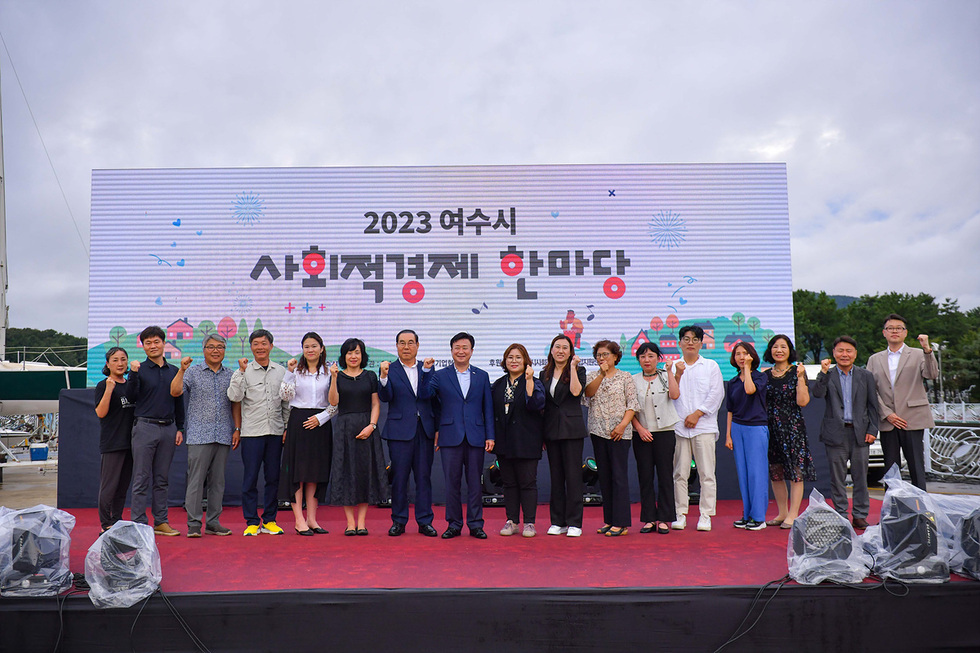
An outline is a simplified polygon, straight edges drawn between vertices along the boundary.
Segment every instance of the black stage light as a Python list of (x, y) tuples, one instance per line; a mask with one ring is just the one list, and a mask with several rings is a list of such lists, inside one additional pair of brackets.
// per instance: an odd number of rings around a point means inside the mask
[(939, 552), (939, 538), (935, 515), (925, 507), (921, 499), (913, 496), (893, 496), (887, 514), (883, 514), (880, 524), (882, 543), (886, 558), (880, 561), (882, 575), (909, 582), (946, 582), (949, 578), (949, 567)]
[(21, 511), (9, 517), (10, 521), (7, 525), (11, 528), (10, 555), (9, 561), (0, 572), (0, 594), (7, 596), (34, 596), (57, 595), (71, 587), (72, 575), (69, 570), (67, 556), (70, 545), (70, 527), (65, 530), (59, 520), (51, 515), (57, 510), (47, 507)]
[(960, 571), (975, 579), (980, 580), (980, 507), (964, 518), (960, 524), (959, 539), (965, 558)]
[(855, 550), (853, 540), (855, 536), (847, 521), (824, 504), (819, 507), (811, 507), (793, 522), (790, 537), (790, 576), (801, 584), (818, 584), (826, 580), (842, 583), (860, 583), (867, 574), (867, 565), (860, 559), (864, 555), (854, 556)]
[(100, 608), (119, 607), (128, 607), (156, 592), (162, 579), (160, 557), (155, 543), (153, 529), (149, 526), (121, 520), (100, 536), (88, 551), (85, 563), (85, 577), (90, 586), (90, 598), (95, 606)]
[(483, 499), (483, 506), (490, 506), (503, 504), (502, 484), (501, 469), (500, 471), (499, 460), (494, 460), (485, 470), (482, 475)]
[(598, 486), (599, 477), (597, 463), (593, 457), (589, 457), (583, 462), (582, 469), (582, 477), (584, 485), (583, 499), (583, 503), (587, 505), (602, 505), (602, 496)]

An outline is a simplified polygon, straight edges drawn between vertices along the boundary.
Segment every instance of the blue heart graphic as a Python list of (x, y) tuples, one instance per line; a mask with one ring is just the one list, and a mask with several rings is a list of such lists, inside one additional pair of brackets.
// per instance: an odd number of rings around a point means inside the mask
[(179, 227), (181, 224), (181, 220), (179, 219), (176, 220), (171, 223), (175, 226)]
[(157, 297), (154, 303), (162, 306), (163, 302), (161, 297)]
[(555, 218), (559, 217), (559, 211), (551, 211), (551, 215), (554, 219)]
[[(682, 306), (689, 302), (687, 302), (687, 300), (681, 297), (680, 299), (679, 297), (679, 302)], [(178, 263), (178, 265), (181, 265), (181, 263)]]
[(176, 241), (175, 241), (171, 243), (171, 247), (175, 248), (177, 245)]
[(185, 265), (185, 261), (186, 260), (182, 259), (176, 263), (177, 266), (182, 267)]
[(499, 288), (503, 288), (504, 286), (504, 282), (505, 281), (501, 280), (495, 285)]
[(203, 231), (198, 231), (196, 232), (198, 236), (199, 236), (203, 235)]

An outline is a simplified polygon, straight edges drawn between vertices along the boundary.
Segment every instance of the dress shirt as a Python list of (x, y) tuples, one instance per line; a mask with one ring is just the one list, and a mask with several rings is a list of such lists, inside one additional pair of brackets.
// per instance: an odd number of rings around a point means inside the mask
[(887, 357), (888, 359), (888, 366), (891, 385), (894, 387), (895, 380), (900, 359), (905, 347), (904, 343), (899, 350), (894, 352), (889, 349)]
[[(693, 364), (685, 364), (685, 369), (679, 381), (679, 398), (673, 402), (680, 420), (675, 426), (675, 436), (690, 438), (703, 434), (714, 434), (717, 440), (719, 432), (717, 415), (725, 396), (723, 380), (719, 366), (715, 361), (700, 356)], [(694, 428), (687, 428), (684, 423), (685, 418), (696, 411), (701, 411), (702, 416)]]
[(177, 368), (166, 362), (161, 366), (147, 358), (140, 365), (139, 370), (135, 373), (130, 372), (126, 386), (126, 395), (130, 402), (135, 404), (134, 416), (157, 420), (174, 419), (178, 432), (184, 429), (184, 407), (182, 397), (171, 397), (170, 392), (170, 384), (177, 373)]
[(324, 409), (319, 413), (315, 415), (321, 425), (325, 424), (337, 411), (336, 407), (330, 405), (328, 398), (330, 376), (326, 369), (320, 368), (317, 374), (286, 372), (280, 387), (280, 399), (289, 402), (290, 407), (312, 409)]
[(462, 394), (463, 397), (466, 398), (470, 385), (470, 375), (471, 373), (469, 365), (465, 371), (461, 372), (457, 369), (455, 370)]
[(232, 411), (232, 403), (226, 395), (232, 376), (232, 370), (222, 365), (216, 372), (205, 364), (192, 365), (185, 371), (183, 382), (183, 396), (186, 401), (186, 427), (185, 440), (188, 445), (220, 444), (231, 446), (235, 426)]
[(269, 435), (282, 435), (288, 418), (290, 407), (288, 402), (282, 400), (279, 393), (286, 371), (281, 365), (271, 361), (266, 369), (252, 360), (247, 366), (244, 373), (239, 369), (234, 371), (228, 391), (228, 396), (231, 401), (242, 402), (242, 426), (241, 437), (253, 437)]
[(843, 405), (843, 422), (848, 423), (853, 422), (853, 405), (852, 390), (853, 368), (852, 366), (850, 373), (846, 373), (838, 367), (837, 370), (839, 375), (841, 386)]
[[(413, 392), (417, 397), (418, 394), (418, 374), (417, 363), (414, 363), (410, 366), (403, 363), (399, 360), (398, 364), (401, 364), (412, 388)], [(379, 379), (381, 386), (386, 386), (388, 381), (388, 377)], [(427, 369), (423, 369), (423, 373), (431, 371), (431, 368)]]

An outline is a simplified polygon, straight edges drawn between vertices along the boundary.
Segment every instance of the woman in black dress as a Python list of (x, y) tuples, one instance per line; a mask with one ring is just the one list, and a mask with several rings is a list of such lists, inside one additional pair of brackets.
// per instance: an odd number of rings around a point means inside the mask
[(547, 531), (549, 535), (567, 534), (570, 538), (582, 535), (583, 503), (582, 456), (585, 438), (588, 434), (582, 410), (581, 397), (586, 377), (584, 368), (579, 367), (579, 357), (575, 355), (572, 340), (563, 333), (552, 339), (547, 364), (539, 377), (545, 389), (544, 425), (544, 437), (548, 458), (551, 481), (550, 509), (551, 525)]
[[(816, 481), (815, 469), (808, 445), (806, 428), (801, 409), (810, 401), (804, 364), (791, 365), (797, 361), (797, 352), (788, 336), (780, 334), (770, 340), (763, 359), (774, 366), (767, 369), (766, 402), (770, 437), (768, 451), (770, 478), (779, 513), (774, 519), (767, 521), (767, 525), (789, 529), (798, 515), (804, 491), (804, 481)], [(790, 482), (790, 490), (787, 494), (786, 481)]]
[[(294, 516), (296, 534), (306, 536), (328, 533), (317, 522), (317, 504), (325, 494), (330, 475), (332, 452), (332, 435), (329, 420), (337, 410), (329, 404), (328, 393), (331, 378), (326, 369), (325, 349), (321, 338), (315, 331), (304, 335), (301, 341), (303, 354), (300, 360), (290, 359), (287, 364), (287, 371), (281, 384), (280, 398), (289, 402), (291, 407), (282, 457), (279, 494), (280, 498), (290, 502)], [(307, 513), (305, 519), (302, 510), (305, 497)]]
[(331, 503), (343, 506), (347, 522), (345, 535), (369, 535), (365, 522), (369, 502), (376, 504), (387, 499), (388, 491), (385, 475), (385, 462), (380, 435), (376, 432), (380, 411), (377, 375), (364, 369), (369, 359), (363, 341), (352, 337), (344, 342), (340, 350), (339, 363), (345, 367), (341, 371), (336, 363), (330, 367), (331, 380), (329, 395), (330, 404), (338, 407), (338, 413), (333, 419), (333, 456), (331, 472)]
[(506, 373), (494, 382), (490, 388), (493, 401), (496, 438), (494, 448), (500, 467), (507, 520), (499, 534), (506, 536), (518, 533), (522, 509), (524, 517), (523, 537), (534, 537), (537, 501), (537, 469), (543, 446), (543, 425), (541, 412), (544, 405), (544, 389), (542, 383), (534, 377), (527, 349), (522, 345), (516, 343), (509, 346), (504, 354), (502, 366)]
[(102, 531), (106, 530), (121, 519), (127, 492), (131, 481), (133, 464), (131, 448), (131, 433), (134, 420), (134, 405), (129, 402), (125, 394), (125, 373), (128, 369), (128, 356), (126, 350), (120, 347), (111, 347), (106, 354), (107, 365), (101, 370), (107, 378), (97, 384), (95, 396), (98, 400), (95, 410), (100, 420), (100, 442), (101, 464), (98, 510)]

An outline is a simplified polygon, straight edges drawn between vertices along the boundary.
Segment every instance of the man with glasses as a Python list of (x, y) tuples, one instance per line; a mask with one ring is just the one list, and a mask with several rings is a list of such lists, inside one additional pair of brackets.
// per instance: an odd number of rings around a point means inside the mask
[(241, 404), (229, 401), (227, 394), (233, 372), (222, 364), (226, 349), (225, 338), (211, 333), (206, 339), (203, 347), (205, 363), (192, 366), (192, 357), (184, 357), (170, 388), (171, 396), (185, 396), (186, 442), (188, 446), (188, 465), (185, 501), (188, 523), (187, 537), (198, 538), (202, 535), (203, 500), (205, 484), (207, 482), (207, 522), (204, 532), (210, 535), (227, 536), (232, 531), (220, 524), (225, 483), (225, 470), (229, 451), (239, 446), (241, 415)]
[(723, 380), (718, 363), (699, 355), (704, 334), (702, 327), (690, 325), (680, 328), (679, 339), (684, 360), (676, 362), (675, 368), (680, 394), (674, 405), (681, 420), (674, 427), (676, 442), (673, 464), (676, 518), (671, 527), (676, 530), (686, 529), (686, 517), (689, 507), (688, 480), (690, 475), (692, 455), (697, 466), (700, 488), (698, 531), (711, 531), (711, 517), (715, 514), (717, 493), (715, 472), (716, 460), (715, 447), (719, 436), (718, 413), (725, 395)]
[(894, 464), (900, 464), (900, 450), (904, 452), (911, 480), (916, 487), (926, 490), (923, 438), (924, 430), (935, 426), (923, 381), (938, 379), (938, 365), (927, 335), (922, 333), (916, 337), (922, 349), (908, 347), (905, 343), (908, 332), (906, 319), (894, 313), (886, 317), (882, 332), (888, 345), (886, 350), (875, 353), (868, 360), (867, 368), (875, 377), (880, 413), (879, 428), (886, 472)]

